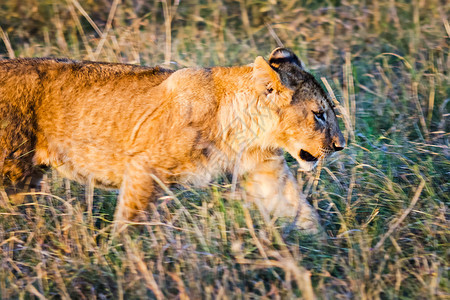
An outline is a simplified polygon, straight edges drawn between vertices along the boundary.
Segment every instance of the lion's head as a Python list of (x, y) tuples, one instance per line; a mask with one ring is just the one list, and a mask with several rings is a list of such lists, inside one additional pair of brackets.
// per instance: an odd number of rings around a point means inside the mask
[(296, 55), (286, 48), (277, 48), (271, 54), (268, 62), (261, 57), (257, 57), (254, 64), (254, 77), (256, 81), (256, 88), (274, 105), (277, 116), (277, 125), (271, 134), (274, 138), (274, 143), (285, 150), (299, 162), (300, 168), (307, 171), (313, 169), (319, 160), (336, 151), (342, 150), (345, 146), (345, 140), (339, 127), (333, 103), (325, 91), (312, 75), (306, 72), (301, 62)]

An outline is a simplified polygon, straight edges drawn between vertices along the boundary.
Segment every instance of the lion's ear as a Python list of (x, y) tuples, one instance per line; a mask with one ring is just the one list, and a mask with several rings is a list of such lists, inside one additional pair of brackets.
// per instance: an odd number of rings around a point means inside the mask
[(255, 86), (258, 91), (262, 93), (272, 90), (279, 90), (282, 88), (282, 84), (280, 78), (278, 74), (269, 64), (263, 57), (259, 56), (255, 60), (253, 67), (253, 75), (255, 82)]
[(298, 86), (304, 79), (306, 74), (303, 64), (300, 60), (291, 50), (284, 48), (277, 48), (270, 53), (269, 62), (270, 66), (275, 70), (284, 86), (285, 86), (294, 91)]
[(269, 63), (273, 68), (278, 69), (281, 67), (288, 65), (299, 68), (299, 69), (304, 70), (304, 66), (303, 64), (297, 56), (290, 50), (286, 48), (275, 48), (277, 49), (273, 50), (269, 57)]

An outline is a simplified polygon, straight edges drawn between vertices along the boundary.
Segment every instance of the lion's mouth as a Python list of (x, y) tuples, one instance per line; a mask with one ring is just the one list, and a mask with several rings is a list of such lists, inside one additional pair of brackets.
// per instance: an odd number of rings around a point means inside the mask
[(310, 162), (315, 162), (319, 159), (308, 152), (302, 149), (301, 149), (299, 153), (299, 157), (303, 160)]

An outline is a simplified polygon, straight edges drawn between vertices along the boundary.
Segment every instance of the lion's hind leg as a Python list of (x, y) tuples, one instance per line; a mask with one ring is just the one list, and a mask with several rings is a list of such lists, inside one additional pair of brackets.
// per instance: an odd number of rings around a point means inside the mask
[(41, 191), (41, 182), (45, 173), (45, 168), (34, 168), (30, 175), (23, 177), (22, 175), (20, 181), (13, 181), (7, 180), (8, 182), (4, 187), (6, 193), (10, 201), (16, 204), (22, 203), (25, 198), (25, 193), (30, 192), (37, 191)]
[(33, 157), (35, 153), (36, 137), (35, 115), (30, 107), (26, 107), (20, 108), (13, 105), (13, 101), (3, 101), (0, 98), (0, 185), (6, 187), (6, 191), (13, 195), (21, 192), (32, 183), (36, 183), (37, 178), (43, 175), (34, 169)]

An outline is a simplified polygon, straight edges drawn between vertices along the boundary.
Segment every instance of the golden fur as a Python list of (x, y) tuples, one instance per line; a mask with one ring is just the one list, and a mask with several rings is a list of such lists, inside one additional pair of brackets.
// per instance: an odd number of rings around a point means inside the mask
[(317, 230), (318, 216), (301, 194), (284, 160), (282, 148), (298, 160), (301, 168), (309, 170), (328, 153), (342, 149), (345, 143), (338, 126), (334, 110), (324, 91), (311, 75), (305, 71), (297, 57), (287, 49), (280, 48), (273, 51), (268, 62), (261, 57), (257, 57), (253, 65), (236, 67), (190, 68), (174, 71), (129, 65), (49, 59), (17, 59), (0, 61), (0, 168), (5, 184), (18, 185), (29, 177), (39, 180), (38, 166), (52, 166), (66, 177), (84, 183), (92, 179), (96, 186), (121, 189), (115, 219), (124, 221), (133, 218), (137, 211), (146, 209), (149, 200), (155, 199), (161, 191), (159, 183), (190, 182), (203, 186), (220, 173), (229, 172), (245, 177), (245, 185), (249, 198), (260, 203), (269, 211), (281, 216), (298, 216), (299, 227), (312, 231)]

